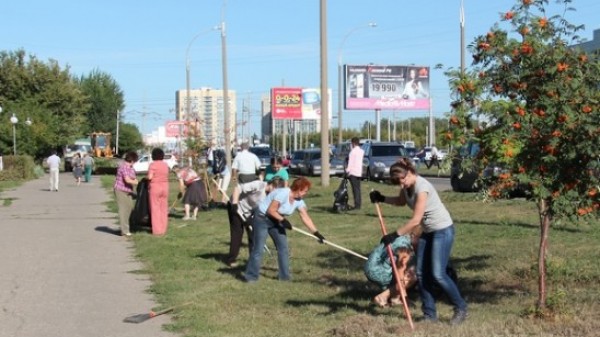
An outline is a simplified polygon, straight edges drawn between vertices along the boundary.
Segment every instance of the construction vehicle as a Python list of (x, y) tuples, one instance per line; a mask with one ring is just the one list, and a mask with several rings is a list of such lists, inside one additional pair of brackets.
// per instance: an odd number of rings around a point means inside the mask
[(96, 157), (103, 157), (112, 158), (113, 156), (111, 145), (111, 133), (99, 132), (92, 132), (90, 135), (92, 150), (92, 155)]

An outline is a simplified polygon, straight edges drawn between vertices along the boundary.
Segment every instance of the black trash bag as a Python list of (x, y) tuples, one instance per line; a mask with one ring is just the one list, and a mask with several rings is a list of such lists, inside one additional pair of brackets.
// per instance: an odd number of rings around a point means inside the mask
[(130, 216), (130, 227), (131, 231), (144, 231), (151, 227), (150, 211), (149, 206), (149, 196), (148, 189), (149, 181), (145, 178), (138, 183), (136, 191), (136, 200), (134, 208)]

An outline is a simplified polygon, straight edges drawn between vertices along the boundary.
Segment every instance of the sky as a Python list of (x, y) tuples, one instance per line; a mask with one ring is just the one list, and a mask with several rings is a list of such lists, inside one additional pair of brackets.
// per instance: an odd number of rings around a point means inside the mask
[[(214, 29), (225, 21), (228, 89), (236, 91), (238, 108), (244, 99), (251, 110), (248, 124), (252, 133), (260, 134), (260, 98), (270, 92), (270, 88), (282, 86), (320, 88), (320, 0), (175, 0), (169, 1), (95, 0), (3, 1), (0, 5), (2, 16), (0, 34), (1, 50), (12, 51), (22, 49), (41, 60), (53, 59), (78, 77), (97, 70), (110, 74), (120, 86), (125, 96), (124, 120), (138, 125), (142, 132), (148, 133), (169, 120), (174, 120), (175, 92), (186, 88), (185, 63), (188, 58), (190, 63), (191, 88), (210, 87), (218, 89), (223, 88), (221, 31)], [(333, 115), (337, 115), (337, 65), (340, 58), (343, 64), (418, 65), (431, 67), (432, 115), (442, 118), (449, 109), (450, 95), (444, 70), (460, 67), (460, 0), (327, 0), (327, 49), (328, 85), (333, 91)], [(515, 0), (464, 0), (465, 40), (468, 46), (476, 36), (484, 34), (515, 4)], [(593, 40), (593, 31), (600, 28), (600, 0), (573, 0), (574, 12), (568, 12), (566, 18), (570, 23), (586, 25), (580, 35), (587, 40)], [(374, 111), (345, 111), (342, 118), (345, 128), (357, 128), (367, 120), (375, 121)], [(429, 111), (402, 111), (394, 114), (398, 120), (427, 116)], [(549, 14), (560, 14), (565, 7), (555, 5), (555, 0), (550, 0)], [(392, 111), (382, 111), (382, 118), (392, 118)], [(471, 62), (471, 55), (465, 51), (467, 68)], [(377, 23), (375, 28), (368, 27), (368, 23)], [(442, 63), (442, 70), (433, 68)], [(238, 121), (243, 118), (238, 110)]]

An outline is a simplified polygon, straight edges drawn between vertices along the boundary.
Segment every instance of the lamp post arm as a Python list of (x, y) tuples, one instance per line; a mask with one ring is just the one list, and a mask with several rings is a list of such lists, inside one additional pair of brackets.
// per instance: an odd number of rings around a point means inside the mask
[(343, 141), (343, 123), (342, 121), (343, 97), (345, 94), (342, 87), (343, 86), (342, 71), (343, 73), (342, 64), (342, 50), (345, 43), (349, 36), (356, 31), (363, 28), (373, 28), (377, 27), (377, 23), (369, 23), (365, 25), (358, 26), (352, 29), (343, 37), (338, 49), (338, 63), (337, 61), (338, 69), (338, 144), (341, 144)]

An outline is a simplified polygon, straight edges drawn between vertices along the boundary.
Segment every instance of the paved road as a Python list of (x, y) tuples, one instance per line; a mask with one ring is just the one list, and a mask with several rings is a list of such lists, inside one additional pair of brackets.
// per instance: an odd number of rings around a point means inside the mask
[(146, 313), (156, 305), (147, 291), (150, 283), (146, 276), (130, 272), (143, 268), (133, 258), (132, 243), (117, 235), (116, 215), (106, 212), (104, 203), (111, 197), (101, 186), (96, 177), (89, 183), (76, 186), (70, 174), (62, 173), (59, 192), (49, 192), (48, 176), (26, 183), (15, 190), (2, 192), (0, 198), (14, 198), (10, 206), (0, 206), (0, 337), (138, 337), (159, 337), (176, 336), (162, 330), (161, 326), (169, 321), (168, 315), (160, 316), (140, 324), (122, 323), (123, 318), (133, 314)]

